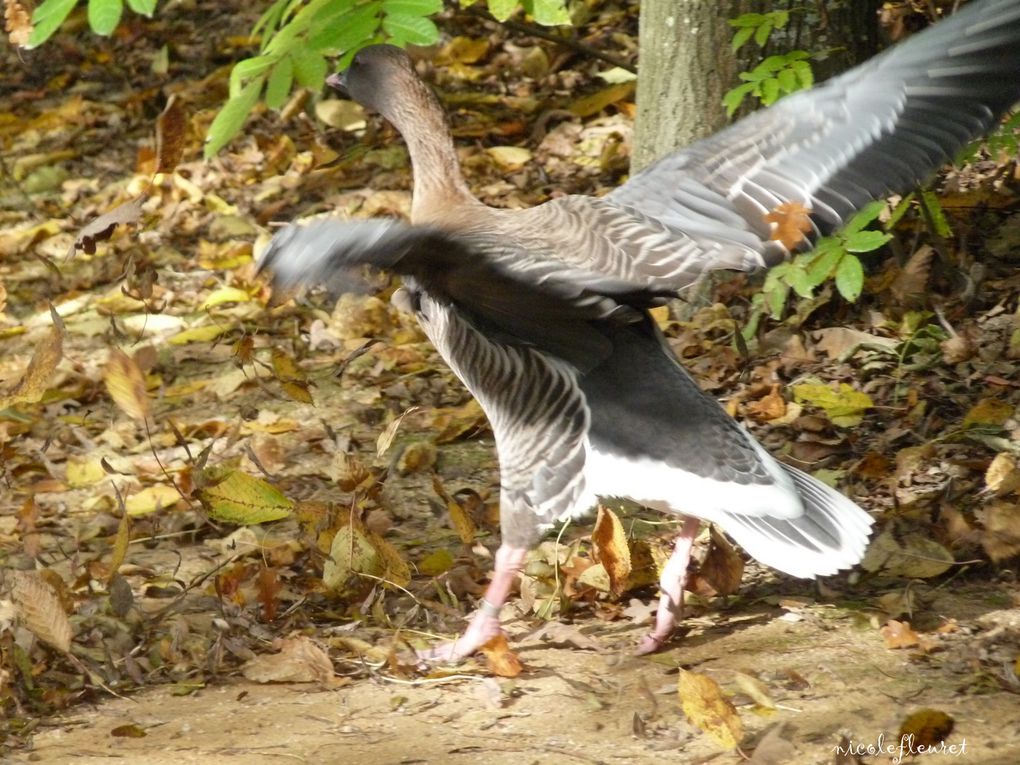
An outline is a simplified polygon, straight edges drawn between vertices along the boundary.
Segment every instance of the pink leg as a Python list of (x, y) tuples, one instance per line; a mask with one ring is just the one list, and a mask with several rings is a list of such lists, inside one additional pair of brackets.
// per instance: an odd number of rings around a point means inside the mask
[(669, 638), (683, 613), (683, 593), (693, 542), (699, 530), (700, 520), (688, 517), (684, 521), (679, 534), (675, 542), (674, 551), (664, 567), (660, 577), (660, 598), (654, 630), (644, 637), (637, 649), (637, 655), (644, 655), (658, 651)]
[(476, 652), (479, 648), (502, 631), (499, 620), (500, 609), (506, 601), (517, 574), (522, 567), (528, 549), (501, 545), (496, 553), (494, 570), (491, 582), (486, 591), (483, 600), (464, 634), (452, 642), (444, 643), (429, 649), (416, 652), (418, 658), (427, 661), (457, 662)]

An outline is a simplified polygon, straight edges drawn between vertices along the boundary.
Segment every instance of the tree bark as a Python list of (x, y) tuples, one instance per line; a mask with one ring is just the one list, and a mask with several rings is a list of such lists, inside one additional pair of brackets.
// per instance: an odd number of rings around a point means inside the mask
[(637, 89), (637, 112), (631, 172), (639, 170), (655, 159), (716, 131), (725, 123), (726, 117), (722, 102), (723, 95), (734, 83), (737, 65), (728, 45), (733, 32), (726, 19), (739, 14), (740, 0), (647, 0), (642, 3), (639, 24), (639, 75)]

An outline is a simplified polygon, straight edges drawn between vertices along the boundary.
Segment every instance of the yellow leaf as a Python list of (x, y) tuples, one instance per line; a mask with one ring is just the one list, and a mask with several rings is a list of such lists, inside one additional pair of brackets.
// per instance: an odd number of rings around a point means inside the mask
[(508, 172), (520, 169), (531, 160), (532, 156), (531, 152), (526, 148), (511, 146), (494, 146), (486, 149), (486, 153), (490, 155), (501, 170)]
[(631, 569), (631, 557), (625, 531), (622, 524), (616, 514), (600, 504), (596, 521), (592, 536), (595, 560), (602, 564), (609, 578), (610, 590), (614, 597), (618, 597), (624, 591)]
[(743, 734), (741, 721), (732, 703), (724, 697), (720, 686), (712, 679), (704, 675), (680, 669), (678, 681), (678, 692), (683, 710), (689, 721), (698, 728), (708, 734), (721, 746), (727, 749), (733, 749), (737, 747)]
[(182, 345), (197, 342), (209, 342), (215, 339), (231, 328), (227, 325), (211, 324), (191, 328), (178, 333), (168, 338), (167, 342), (174, 345)]
[(385, 574), (385, 562), (366, 531), (357, 522), (343, 526), (338, 530), (331, 543), (330, 554), (323, 567), (323, 583), (329, 590), (342, 594), (362, 583), (357, 575), (364, 574), (378, 578)]
[(125, 508), (129, 516), (142, 516), (172, 506), (182, 499), (180, 492), (175, 487), (162, 484), (157, 484), (145, 488), (125, 499)]
[(200, 310), (204, 310), (213, 307), (227, 303), (239, 303), (250, 302), (252, 298), (250, 294), (244, 290), (233, 287), (223, 287), (216, 290), (206, 297), (200, 306)]
[(870, 397), (845, 383), (840, 383), (837, 389), (822, 383), (802, 383), (792, 387), (795, 399), (800, 403), (807, 403), (822, 409), (833, 424), (842, 427), (853, 427), (859, 424), (863, 418), (863, 414), (874, 405)]
[(633, 81), (609, 86), (591, 95), (580, 98), (573, 102), (567, 109), (579, 117), (588, 117), (596, 114), (608, 106), (628, 98), (634, 93), (637, 84)]
[(221, 521), (243, 525), (250, 525), (278, 520), (290, 516), (294, 503), (275, 487), (263, 480), (239, 471), (228, 468), (210, 468), (202, 473), (207, 485), (198, 491), (199, 498), (207, 507), (211, 517)]
[(104, 479), (107, 474), (102, 465), (100, 457), (87, 457), (73, 457), (68, 459), (66, 469), (66, 480), (71, 487), (78, 488), (96, 484)]
[(115, 347), (110, 352), (103, 374), (105, 384), (112, 399), (123, 412), (134, 419), (144, 421), (148, 416), (150, 402), (146, 391), (144, 378), (136, 362), (130, 357)]
[(125, 512), (121, 517), (111, 553), (110, 570), (110, 574), (107, 582), (111, 582), (118, 572), (126, 557), (130, 542), (130, 518), (129, 514)]

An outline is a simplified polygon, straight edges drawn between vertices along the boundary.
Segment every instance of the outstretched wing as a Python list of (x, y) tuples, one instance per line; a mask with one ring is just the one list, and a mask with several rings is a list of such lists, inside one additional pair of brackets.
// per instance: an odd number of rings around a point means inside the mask
[[(987, 133), (1020, 97), (1020, 0), (982, 0), (860, 66), (811, 90), (795, 93), (704, 140), (658, 161), (600, 200), (568, 196), (507, 218), (507, 226), (530, 252), (540, 242), (548, 256), (577, 271), (591, 271), (641, 287), (678, 291), (708, 271), (719, 269), (751, 270), (776, 264), (792, 249), (807, 249), (818, 237), (836, 231), (852, 214), (874, 198), (911, 189), (973, 139)], [(800, 215), (809, 230), (791, 239), (777, 236), (768, 215)]]

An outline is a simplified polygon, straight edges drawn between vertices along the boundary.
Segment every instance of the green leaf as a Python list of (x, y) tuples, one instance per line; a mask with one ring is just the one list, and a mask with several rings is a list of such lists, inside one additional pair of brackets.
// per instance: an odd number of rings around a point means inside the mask
[(504, 21), (508, 19), (518, 7), (518, 0), (489, 0), (488, 3), (489, 12), (499, 21)]
[(793, 69), (788, 68), (778, 72), (777, 79), (781, 90), (785, 93), (791, 93), (799, 89), (799, 86), (796, 74)]
[(380, 24), (379, 14), (381, 9), (381, 3), (373, 2), (342, 17), (341, 22), (326, 26), (320, 32), (312, 35), (307, 45), (310, 49), (322, 55), (337, 55), (360, 47), (374, 38), (378, 31)]
[(845, 247), (848, 252), (855, 253), (864, 253), (874, 251), (890, 240), (892, 235), (879, 231), (868, 230), (856, 232), (845, 238)]
[(123, 12), (123, 0), (89, 0), (87, 17), (92, 31), (103, 36), (108, 36), (115, 30)]
[(318, 90), (323, 85), (328, 67), (327, 60), (317, 52), (309, 49), (296, 49), (292, 54), (294, 76), (300, 85), (311, 90)]
[(863, 207), (847, 222), (843, 229), (842, 234), (844, 238), (849, 234), (862, 230), (879, 217), (885, 208), (885, 200), (874, 200)]
[(265, 98), (266, 105), (271, 109), (278, 110), (283, 106), (291, 89), (294, 78), (294, 72), (293, 59), (289, 56), (285, 56), (271, 71), (266, 87)]
[(726, 108), (728, 118), (732, 117), (734, 113), (740, 105), (746, 95), (752, 91), (754, 87), (754, 83), (745, 83), (730, 90), (723, 96), (723, 103)]
[(855, 255), (845, 254), (840, 261), (835, 274), (835, 281), (837, 289), (842, 296), (849, 302), (855, 302), (860, 295), (863, 288), (864, 274), (861, 262)]
[(788, 273), (787, 280), (789, 284), (800, 298), (809, 298), (813, 297), (813, 290), (815, 285), (811, 284), (807, 271), (802, 267), (792, 267)]
[(431, 45), (439, 39), (439, 33), (434, 23), (429, 19), (421, 17), (405, 16), (385, 16), (382, 22), (383, 29), (397, 44)]
[(890, 214), (889, 218), (885, 225), (887, 229), (893, 229), (899, 222), (910, 208), (915, 196), (915, 192), (911, 192), (902, 198)]
[(243, 525), (249, 525), (278, 520), (288, 517), (292, 513), (293, 502), (272, 485), (265, 481), (237, 470), (226, 468), (211, 468), (202, 473), (207, 482), (198, 492), (199, 498), (208, 509), (210, 517), (221, 521)]
[(32, 17), (33, 29), (27, 48), (34, 48), (46, 41), (51, 37), (66, 19), (79, 0), (46, 0), (36, 8)]
[(239, 133), (247, 118), (257, 101), (265, 81), (265, 77), (259, 77), (246, 84), (237, 96), (230, 98), (213, 120), (208, 132), (204, 153), (205, 160), (211, 158), (235, 136)]
[(758, 27), (755, 31), (754, 38), (759, 47), (764, 47), (773, 29), (773, 26), (770, 20)]
[(800, 83), (802, 89), (807, 89), (812, 87), (814, 82), (813, 76), (813, 72), (810, 65), (807, 61), (797, 61), (790, 65), (795, 72)]
[(765, 15), (758, 13), (745, 13), (733, 19), (730, 19), (726, 22), (731, 26), (739, 28), (755, 28), (761, 25), (766, 19)]
[(782, 10), (780, 11), (775, 11), (770, 14), (773, 26), (780, 29), (785, 27), (789, 20), (790, 15), (789, 11)]
[(279, 60), (272, 56), (264, 55), (242, 60), (232, 68), (229, 80), (229, 97), (233, 98), (239, 95), (243, 87), (245, 81), (257, 75), (262, 75)]
[(777, 285), (777, 287), (765, 294), (771, 318), (776, 319), (781, 318), (789, 289), (787, 285)]
[(754, 28), (749, 26), (738, 28), (736, 31), (731, 42), (731, 50), (735, 52), (748, 42), (748, 41), (754, 33)]
[(923, 206), (930, 224), (933, 228), (937, 236), (944, 238), (948, 238), (952, 236), (952, 230), (939, 199), (935, 193), (929, 189), (921, 190), (921, 202)]
[(429, 16), (440, 12), (443, 8), (442, 0), (383, 0), (382, 6), (385, 13), (390, 15), (401, 16)]
[(537, 23), (546, 26), (569, 25), (571, 22), (570, 15), (566, 7), (564, 0), (533, 0), (533, 6), (532, 13)]
[[(815, 256), (805, 270), (808, 283), (814, 288), (820, 285), (834, 274), (836, 268), (845, 253), (837, 239), (826, 239), (819, 243), (814, 252)], [(822, 247), (825, 242), (829, 246)]]
[(780, 92), (779, 81), (774, 78), (770, 78), (761, 82), (762, 94), (762, 103), (767, 106), (772, 104), (779, 98)]
[(127, 0), (127, 4), (134, 12), (147, 17), (151, 17), (155, 10), (158, 0)]

